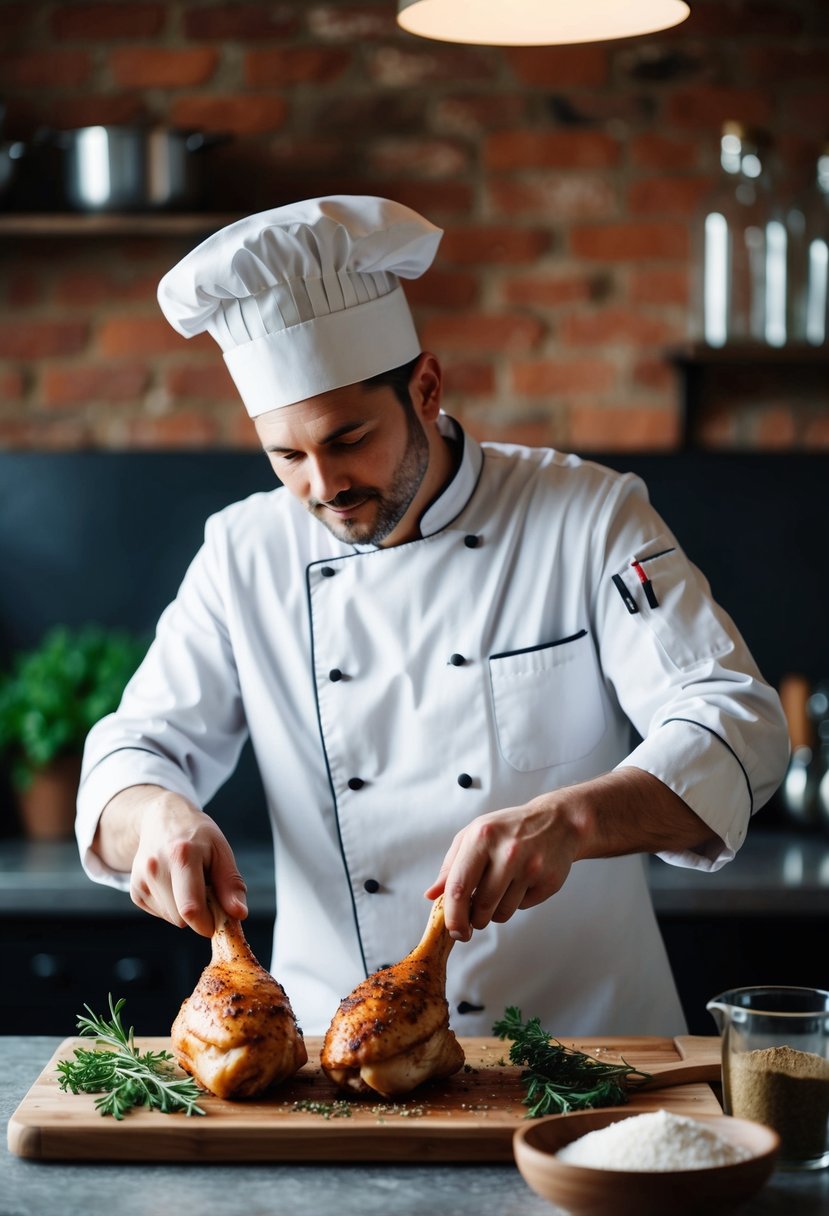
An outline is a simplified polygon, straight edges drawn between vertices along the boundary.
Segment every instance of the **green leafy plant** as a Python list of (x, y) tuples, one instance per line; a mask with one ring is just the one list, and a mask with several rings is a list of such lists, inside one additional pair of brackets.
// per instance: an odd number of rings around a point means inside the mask
[(48, 631), (37, 648), (15, 655), (10, 672), (0, 675), (0, 753), (9, 760), (12, 779), (17, 788), (26, 788), (36, 772), (61, 756), (80, 754), (87, 734), (96, 721), (116, 709), (126, 684), (145, 655), (148, 643), (127, 631), (90, 626), (74, 630), (61, 626)]
[(193, 1079), (177, 1074), (174, 1057), (168, 1051), (140, 1052), (134, 1042), (134, 1028), (125, 1031), (119, 1014), (126, 1001), (122, 998), (115, 1003), (109, 993), (110, 1020), (95, 1014), (88, 1005), (84, 1006), (90, 1016), (79, 1015), (77, 1024), (81, 1034), (95, 1039), (94, 1049), (75, 1048), (73, 1060), (62, 1060), (57, 1063), (60, 1089), (74, 1093), (101, 1093), (94, 1104), (102, 1116), (110, 1115), (119, 1121), (135, 1106), (147, 1106), (165, 1113), (181, 1111), (188, 1115), (203, 1115), (204, 1111), (197, 1104), (201, 1091)]
[(625, 1063), (615, 1064), (599, 1060), (574, 1048), (569, 1048), (550, 1036), (541, 1026), (538, 1017), (523, 1021), (521, 1011), (515, 1007), (509, 1007), (501, 1020), (493, 1025), (493, 1034), (502, 1039), (512, 1039), (509, 1055), (513, 1064), (527, 1066), (521, 1077), (526, 1086), (524, 1103), (528, 1108), (528, 1118), (606, 1106), (625, 1105), (629, 1099), (629, 1089), (643, 1084), (650, 1076)]

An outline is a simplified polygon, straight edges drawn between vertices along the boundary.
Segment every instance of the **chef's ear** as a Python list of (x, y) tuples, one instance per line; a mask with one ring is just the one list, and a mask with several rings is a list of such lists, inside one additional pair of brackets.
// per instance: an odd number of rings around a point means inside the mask
[(410, 397), (415, 408), (424, 421), (433, 421), (438, 417), (441, 405), (443, 384), (442, 371), (439, 361), (431, 352), (423, 351), (413, 369), (409, 383)]

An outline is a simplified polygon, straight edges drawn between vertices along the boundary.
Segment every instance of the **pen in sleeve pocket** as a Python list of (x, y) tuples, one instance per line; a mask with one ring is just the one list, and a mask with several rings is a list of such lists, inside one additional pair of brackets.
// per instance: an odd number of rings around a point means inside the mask
[(641, 564), (638, 560), (632, 560), (631, 566), (635, 572), (643, 588), (645, 596), (650, 607), (656, 609), (659, 605), (652, 583)]
[(627, 609), (630, 614), (635, 614), (639, 612), (639, 608), (634, 598), (626, 586), (624, 581), (617, 573), (612, 576), (612, 581), (619, 593)]

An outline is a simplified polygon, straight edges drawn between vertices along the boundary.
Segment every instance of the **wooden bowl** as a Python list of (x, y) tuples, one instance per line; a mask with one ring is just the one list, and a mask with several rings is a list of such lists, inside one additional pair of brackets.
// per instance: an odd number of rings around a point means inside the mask
[(638, 1113), (624, 1107), (554, 1116), (527, 1123), (514, 1133), (513, 1144), (516, 1163), (527, 1184), (539, 1195), (567, 1212), (583, 1216), (686, 1216), (712, 1216), (731, 1211), (763, 1186), (773, 1170), (780, 1137), (771, 1129), (757, 1123), (726, 1116), (693, 1116), (730, 1143), (747, 1147), (753, 1155), (735, 1164), (690, 1170), (651, 1172), (610, 1170), (567, 1164), (557, 1159), (558, 1149), (588, 1133)]

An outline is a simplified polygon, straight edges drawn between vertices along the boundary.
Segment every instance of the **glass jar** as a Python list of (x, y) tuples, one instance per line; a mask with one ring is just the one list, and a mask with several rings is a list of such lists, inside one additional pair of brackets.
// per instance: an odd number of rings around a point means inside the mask
[(786, 260), (787, 234), (782, 211), (774, 199), (767, 152), (761, 137), (737, 122), (728, 122), (723, 125), (720, 143), (720, 182), (707, 200), (696, 223), (695, 262), (697, 285), (695, 293), (696, 335), (712, 347), (722, 347), (728, 343), (752, 341), (781, 346), (786, 343)]
[(801, 339), (814, 346), (824, 346), (827, 342), (827, 328), (829, 324), (829, 144), (818, 157), (814, 181), (804, 200), (803, 207), (804, 230), (802, 275), (805, 285)]
[(818, 1169), (829, 1165), (829, 992), (816, 989), (780, 986), (731, 989), (707, 1003), (722, 1035), (722, 1072), (724, 1113), (771, 1126), (781, 1138), (779, 1164), (793, 1169)]

